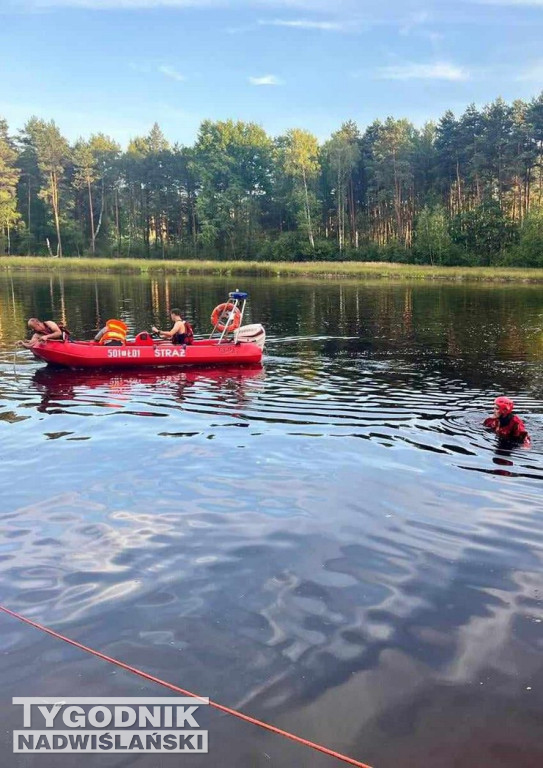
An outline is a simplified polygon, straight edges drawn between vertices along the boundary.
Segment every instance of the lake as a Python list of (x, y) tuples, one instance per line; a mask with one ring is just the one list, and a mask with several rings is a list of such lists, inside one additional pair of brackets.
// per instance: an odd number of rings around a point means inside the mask
[[(5, 605), (76, 640), (172, 682), (380, 768), (542, 766), (543, 642), (543, 379), (542, 288), (535, 286), (485, 286), (251, 279), (37, 276), (0, 275), (0, 378), (1, 482), (0, 597)], [(200, 334), (209, 333), (211, 309), (236, 287), (250, 291), (249, 322), (263, 322), (269, 335), (262, 369), (90, 373), (48, 369), (14, 347), (29, 316), (66, 321), (75, 336), (90, 338), (107, 318), (121, 316), (133, 331), (168, 325), (166, 307), (179, 306)], [(64, 765), (161, 767), (179, 764), (172, 756), (13, 756), (12, 729), (22, 727), (12, 696), (164, 696), (167, 691), (0, 614), (1, 764), (21, 768)], [(211, 748), (208, 757), (187, 756), (183, 763), (190, 766), (332, 768), (342, 763), (227, 716), (210, 711), (205, 718)], [(532, 450), (502, 447), (480, 426), (498, 394), (511, 395), (533, 438)]]

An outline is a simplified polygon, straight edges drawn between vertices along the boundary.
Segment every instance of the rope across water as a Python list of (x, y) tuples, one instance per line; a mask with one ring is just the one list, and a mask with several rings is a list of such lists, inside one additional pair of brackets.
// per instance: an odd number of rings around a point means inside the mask
[[(169, 689), (174, 692), (196, 698), (201, 698), (199, 695), (184, 689), (174, 684), (152, 675), (126, 663), (102, 653), (32, 620), (0, 604), (0, 611), (55, 638), (63, 641), (83, 651), (145, 679)], [(215, 709), (305, 746), (358, 768), (371, 768), (367, 764), (294, 734), (216, 702), (209, 699), (209, 706)]]

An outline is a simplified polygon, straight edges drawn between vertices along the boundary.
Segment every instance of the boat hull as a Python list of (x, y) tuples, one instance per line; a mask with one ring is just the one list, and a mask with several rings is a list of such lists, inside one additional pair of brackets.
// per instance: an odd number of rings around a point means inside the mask
[(130, 342), (123, 346), (106, 346), (91, 342), (71, 342), (51, 341), (35, 346), (31, 350), (35, 357), (52, 365), (74, 368), (109, 368), (164, 367), (212, 366), (225, 365), (242, 365), (260, 363), (262, 359), (262, 351), (257, 344), (248, 342), (224, 342), (220, 344), (215, 340), (202, 340), (186, 346), (165, 343), (137, 344)]

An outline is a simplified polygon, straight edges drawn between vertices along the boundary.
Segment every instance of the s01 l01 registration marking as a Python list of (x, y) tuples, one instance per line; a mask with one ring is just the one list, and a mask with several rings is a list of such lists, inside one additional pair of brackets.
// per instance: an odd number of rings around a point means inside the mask
[(108, 358), (140, 358), (140, 350), (136, 349), (116, 348), (109, 348), (107, 351)]

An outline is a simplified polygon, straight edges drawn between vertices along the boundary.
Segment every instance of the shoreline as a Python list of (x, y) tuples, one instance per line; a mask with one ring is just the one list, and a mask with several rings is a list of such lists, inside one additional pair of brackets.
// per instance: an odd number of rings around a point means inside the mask
[(227, 276), (249, 276), (266, 278), (309, 277), (324, 279), (393, 280), (410, 280), (452, 282), (521, 283), (543, 283), (543, 268), (477, 267), (449, 267), (381, 262), (281, 262), (137, 259), (117, 258), (66, 257), (61, 259), (53, 257), (0, 256), (0, 269), (5, 272), (30, 270), (75, 273), (91, 273), (96, 271), (115, 274), (169, 274)]

